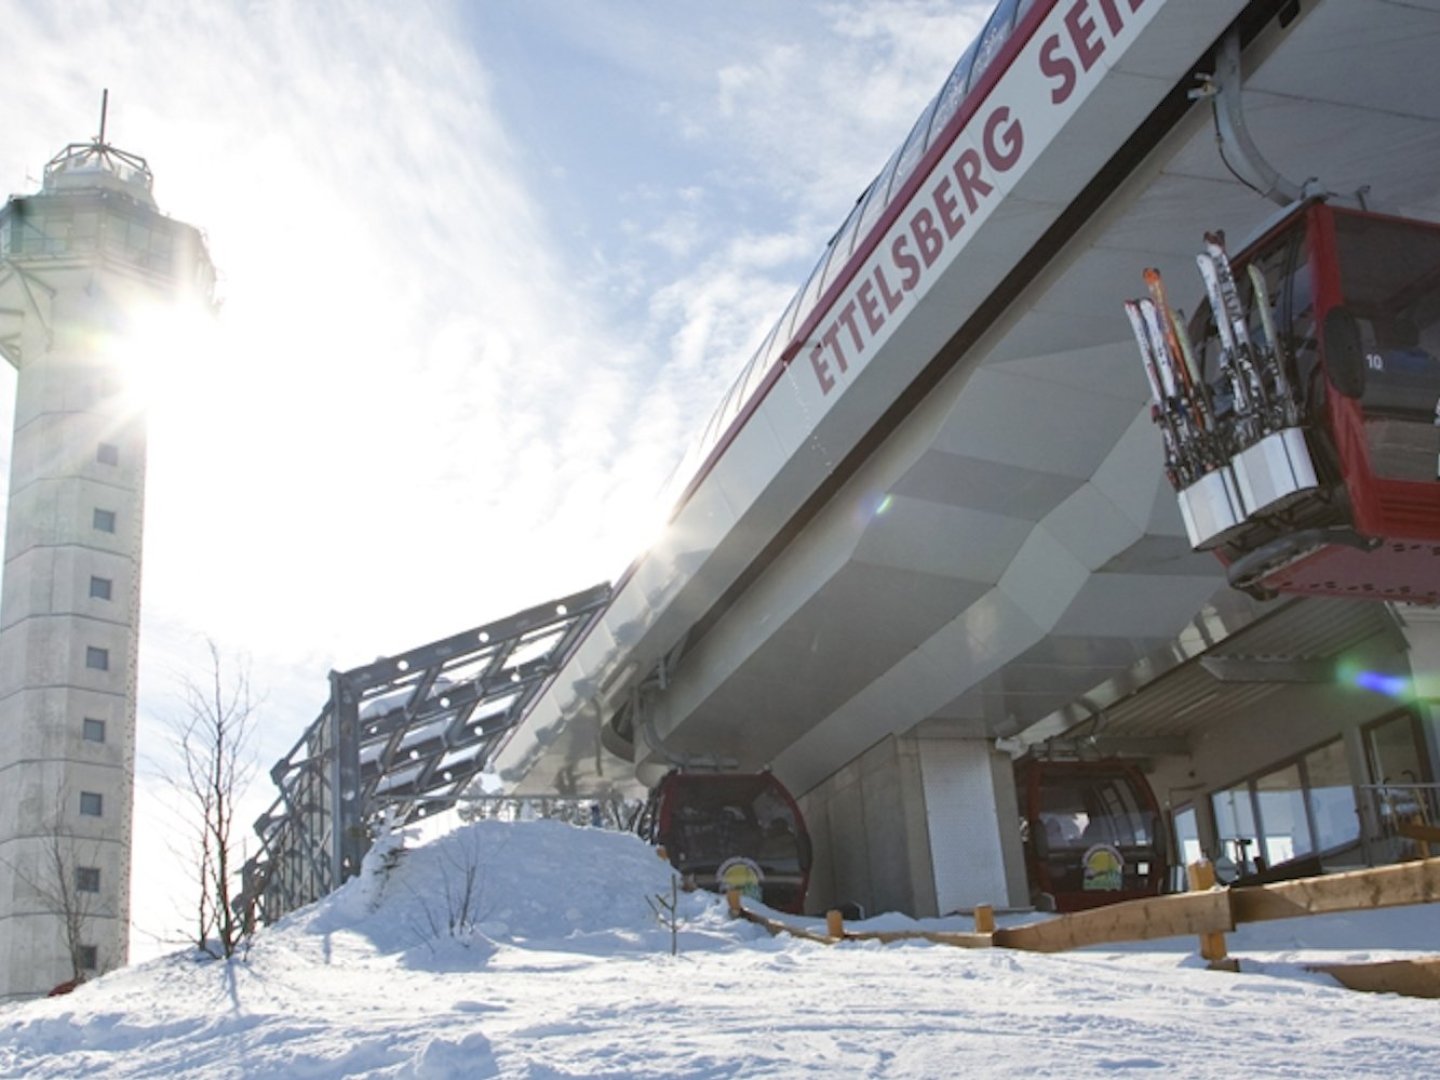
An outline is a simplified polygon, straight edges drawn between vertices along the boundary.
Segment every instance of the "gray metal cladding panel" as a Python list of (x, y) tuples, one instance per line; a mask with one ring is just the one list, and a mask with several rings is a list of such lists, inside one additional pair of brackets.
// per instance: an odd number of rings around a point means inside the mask
[[(1108, 561), (1101, 569), (1100, 573), (1115, 574), (1138, 574), (1150, 576), (1174, 575), (1209, 578), (1218, 585), (1224, 573), (1211, 553), (1193, 551), (1185, 537), (1147, 534)], [(1173, 504), (1173, 494), (1167, 490), (1160, 493), (1169, 506)]]
[[(1415, 73), (1432, 71), (1435, 63), (1435, 15), (1440, 7), (1420, 2), (1393, 3), (1386, 0), (1330, 0), (1301, 22), (1276, 61), (1247, 76), (1247, 92), (1276, 94), (1319, 102), (1339, 101), (1378, 112), (1440, 120), (1440, 100)], [(1257, 109), (1251, 125), (1257, 138), (1266, 133), (1265, 111)], [(1363, 70), (1357, 70), (1357, 38), (1367, 46)]]
[(1046, 636), (1006, 666), (1006, 670), (1037, 668), (1045, 670), (1060, 668), (1094, 672), (1127, 669), (1139, 659), (1167, 642), (1169, 638), (1115, 637), (1088, 635), (1066, 635), (1057, 633)]
[(934, 502), (980, 510), (1036, 522), (1084, 482), (1079, 478), (983, 459), (954, 454), (933, 448), (928, 450), (892, 489), (893, 493)]
[(855, 546), (851, 561), (985, 583), (998, 581), (1032, 530), (1033, 523), (1017, 517), (901, 496), (890, 496), (887, 510), (876, 514)]
[(925, 640), (985, 592), (986, 586), (971, 581), (852, 561), (840, 571), (739, 668), (730, 681), (695, 714), (700, 723), (687, 726), (701, 740), (716, 728), (738, 728), (740, 744), (766, 758), (783, 738), (791, 738), (831, 712), (909, 653), (915, 641)]
[(1225, 587), (1222, 581), (1201, 576), (1119, 574), (1091, 574), (1055, 627), (1056, 632), (1069, 635), (1085, 634), (1154, 637), (1171, 637), (1180, 632), (1214, 592)]
[(982, 366), (1038, 380), (1052, 393), (1078, 392), (1103, 394), (1124, 399), (1138, 405), (1148, 399), (1148, 389), (1142, 372), (1133, 354), (1133, 339), (1126, 340), (1120, 335), (1129, 328), (1122, 319), (1118, 325), (1111, 324), (1106, 339), (1083, 347), (1052, 338), (1040, 344), (1041, 352), (1021, 347), (1025, 343), (1014, 335), (1027, 326), (1032, 316), (1037, 319), (1044, 317), (1032, 308), (1020, 316), (1015, 330), (996, 345), (983, 359)]
[(1134, 419), (1140, 400), (1100, 393), (1072, 391), (1037, 377), (1020, 375), (1003, 367), (987, 367), (973, 375), (936, 444), (938, 448), (953, 454), (1004, 463), (1070, 477), (1087, 478), (1095, 472)]

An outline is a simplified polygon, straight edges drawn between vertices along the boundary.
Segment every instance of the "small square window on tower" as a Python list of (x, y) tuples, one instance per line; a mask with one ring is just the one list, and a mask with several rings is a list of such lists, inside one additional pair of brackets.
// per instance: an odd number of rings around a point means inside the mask
[(112, 466), (119, 466), (119, 450), (118, 445), (102, 442), (97, 445), (96, 461), (101, 464)]
[(99, 793), (81, 791), (80, 796), (80, 815), (98, 817), (103, 816), (103, 796)]
[(100, 671), (108, 671), (110, 667), (109, 650), (93, 646), (87, 646), (85, 663), (87, 668)]
[(111, 579), (95, 576), (91, 576), (90, 581), (90, 587), (89, 594), (91, 598), (108, 601), (112, 600), (113, 584)]
[(75, 888), (77, 892), (92, 893), (98, 893), (100, 889), (101, 872), (99, 867), (77, 866), (75, 870)]
[(77, 958), (82, 969), (88, 971), (98, 971), (98, 948), (93, 945), (79, 945), (77, 952)]
[(114, 511), (96, 508), (93, 512), (92, 524), (94, 529), (108, 533), (116, 533), (116, 515)]
[(106, 725), (104, 720), (86, 717), (82, 723), (82, 735), (84, 740), (89, 742), (102, 743), (106, 742)]

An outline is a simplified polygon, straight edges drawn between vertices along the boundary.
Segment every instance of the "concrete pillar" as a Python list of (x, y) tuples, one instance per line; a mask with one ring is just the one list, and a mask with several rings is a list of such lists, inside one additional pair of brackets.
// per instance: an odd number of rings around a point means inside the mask
[(853, 902), (869, 914), (894, 910), (917, 917), (932, 917), (975, 905), (1023, 906), (1028, 900), (1012, 765), (1008, 756), (996, 753), (989, 741), (888, 736), (804, 795), (800, 802), (815, 844), (816, 862), (807, 908), (815, 912)]
[(926, 827), (921, 766), (914, 740), (905, 740), (888, 736), (808, 792), (799, 800), (814, 842), (816, 863), (806, 909), (816, 912), (849, 904), (857, 905), (866, 912), (899, 911), (914, 915), (935, 914), (934, 878)]
[(974, 909), (978, 904), (999, 907), (1028, 905), (1028, 896), (1013, 765), (1008, 755), (995, 751), (991, 741), (978, 739), (917, 739), (924, 783), (924, 797), (938, 914)]

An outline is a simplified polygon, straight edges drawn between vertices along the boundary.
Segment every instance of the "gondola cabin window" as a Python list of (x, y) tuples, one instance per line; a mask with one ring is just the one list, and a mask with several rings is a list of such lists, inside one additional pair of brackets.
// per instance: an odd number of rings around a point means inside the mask
[(1415, 229), (1383, 218), (1338, 214), (1334, 217), (1342, 299), (1358, 330), (1364, 362), (1359, 394), (1372, 470), (1377, 477), (1415, 481), (1435, 481), (1440, 454), (1440, 429), (1436, 425), (1440, 388), (1440, 231)]

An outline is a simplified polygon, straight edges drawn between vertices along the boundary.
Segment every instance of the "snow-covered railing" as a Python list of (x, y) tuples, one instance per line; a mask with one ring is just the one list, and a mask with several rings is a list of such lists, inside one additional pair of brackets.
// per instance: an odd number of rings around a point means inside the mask
[(357, 873), (377, 823), (387, 815), (402, 825), (453, 808), (485, 769), (493, 749), (549, 684), (608, 603), (611, 593), (608, 583), (592, 588), (343, 672), (330, 672), (330, 699), (287, 756), (270, 769), (279, 796), (255, 826), (262, 850), (244, 866), (241, 904), (267, 923), (334, 890)]
[(632, 830), (643, 804), (642, 800), (617, 796), (605, 798), (574, 796), (550, 796), (532, 797), (497, 794), (461, 795), (457, 800), (457, 812), (462, 821), (492, 820), (506, 822), (533, 820), (558, 820), (574, 825), (628, 832)]

